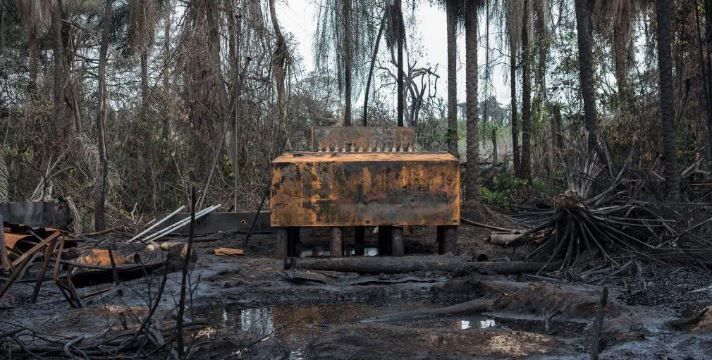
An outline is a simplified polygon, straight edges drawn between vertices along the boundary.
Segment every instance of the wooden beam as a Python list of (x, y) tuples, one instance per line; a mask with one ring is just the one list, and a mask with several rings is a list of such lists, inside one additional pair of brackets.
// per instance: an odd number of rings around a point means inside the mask
[(343, 233), (341, 228), (337, 227), (333, 227), (331, 231), (331, 235), (330, 252), (331, 257), (343, 257)]
[(19, 258), (12, 263), (13, 267), (17, 267), (21, 263), (30, 257), (36, 252), (40, 249), (47, 245), (47, 244), (61, 235), (61, 231), (55, 231), (45, 239), (41, 241), (30, 249), (22, 254)]
[(6, 243), (5, 240), (4, 231), (3, 218), (0, 214), (0, 269), (5, 270), (11, 270), (11, 264), (9, 260)]

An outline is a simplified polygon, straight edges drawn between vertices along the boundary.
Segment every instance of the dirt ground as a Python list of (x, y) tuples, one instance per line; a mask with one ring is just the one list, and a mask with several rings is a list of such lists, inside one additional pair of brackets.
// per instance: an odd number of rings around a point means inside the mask
[[(230, 257), (213, 255), (216, 247), (242, 247), (244, 235), (216, 234), (213, 241), (196, 242), (197, 260), (189, 276), (191, 288), (187, 318), (202, 326), (194, 334), (193, 358), (311, 359), (379, 359), (384, 358), (451, 359), (505, 358), (588, 359), (592, 343), (595, 307), (602, 285), (610, 289), (609, 303), (604, 314), (601, 359), (712, 359), (712, 329), (700, 323), (692, 327), (674, 326), (676, 320), (694, 316), (712, 303), (712, 289), (700, 290), (712, 284), (712, 274), (708, 270), (665, 267), (637, 262), (619, 272), (605, 271), (582, 278), (573, 276), (567, 281), (540, 274), (502, 276), (469, 274), (455, 278), (452, 274), (426, 271), (406, 274), (368, 275), (322, 271), (284, 270), (283, 261), (270, 258), (276, 240), (274, 234), (256, 234), (249, 240), (245, 256)], [(112, 283), (79, 289), (84, 307), (73, 310), (50, 281), (43, 286), (37, 304), (30, 304), (34, 276), (30, 273), (25, 280), (15, 284), (0, 302), (0, 335), (21, 327), (34, 331), (40, 342), (42, 336), (65, 339), (102, 334), (138, 327), (148, 313), (151, 296), (156, 293), (162, 275), (154, 274), (121, 283), (121, 295), (114, 290), (93, 296), (99, 289), (117, 289)], [(503, 248), (486, 242), (489, 231), (462, 225), (458, 234), (459, 253), (467, 256), (486, 254), (489, 261), (506, 261), (520, 259), (526, 250)], [(435, 309), (477, 298), (491, 298), (495, 304), (489, 311), (373, 322), (381, 316), (412, 310)], [(168, 274), (165, 292), (153, 319), (169, 322), (175, 319), (181, 272)], [(435, 253), (435, 235), (433, 229), (414, 229), (406, 234), (406, 255)], [(322, 253), (328, 250), (327, 236), (321, 231), (303, 230), (304, 254)], [(33, 358), (5, 338), (1, 358)], [(163, 257), (165, 253), (148, 253), (139, 245), (119, 247), (122, 253), (139, 252), (146, 262)]]

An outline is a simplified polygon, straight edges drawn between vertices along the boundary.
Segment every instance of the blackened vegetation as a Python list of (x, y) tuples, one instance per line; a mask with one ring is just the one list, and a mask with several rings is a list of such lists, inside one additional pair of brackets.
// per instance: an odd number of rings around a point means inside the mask
[(552, 263), (560, 263), (559, 271), (565, 271), (578, 266), (590, 266), (593, 259), (602, 259), (618, 267), (632, 258), (651, 261), (687, 265), (692, 263), (704, 264), (707, 251), (700, 236), (693, 234), (691, 230), (700, 229), (708, 220), (690, 226), (684, 224), (682, 211), (651, 199), (652, 182), (644, 176), (642, 171), (627, 170), (628, 161), (614, 178), (609, 176), (613, 171), (604, 171), (604, 167), (588, 160), (583, 170), (573, 174), (568, 190), (554, 197), (552, 207), (527, 209), (514, 216), (515, 220), (531, 228), (521, 235), (517, 243), (527, 240), (537, 246), (526, 257)]

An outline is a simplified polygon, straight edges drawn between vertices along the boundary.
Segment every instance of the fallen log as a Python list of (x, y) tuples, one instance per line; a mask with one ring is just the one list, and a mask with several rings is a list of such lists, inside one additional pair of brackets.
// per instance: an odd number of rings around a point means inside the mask
[(398, 258), (386, 257), (354, 257), (321, 259), (299, 258), (290, 258), (285, 260), (284, 270), (295, 269), (324, 270), (342, 272), (354, 272), (362, 274), (393, 274), (420, 271), (438, 271), (460, 273), (469, 273), (478, 272), (482, 273), (513, 274), (531, 272), (537, 272), (541, 270), (554, 269), (561, 264), (548, 264), (541, 262), (473, 262), (470, 257), (454, 256), (407, 256)]
[(496, 232), (492, 232), (489, 238), (489, 242), (494, 244), (503, 246), (507, 246), (511, 243), (521, 238), (521, 234)]
[(495, 226), (478, 222), (465, 218), (461, 218), (461, 222), (464, 224), (469, 225), (476, 227), (484, 228), (496, 231), (506, 232), (509, 233), (518, 234), (522, 232), (521, 230), (516, 229), (512, 229)]
[(431, 318), (441, 316), (468, 315), (477, 314), (491, 310), (495, 301), (494, 299), (476, 299), (445, 307), (433, 309), (415, 310), (383, 315), (362, 320), (362, 322), (388, 322), (423, 319)]

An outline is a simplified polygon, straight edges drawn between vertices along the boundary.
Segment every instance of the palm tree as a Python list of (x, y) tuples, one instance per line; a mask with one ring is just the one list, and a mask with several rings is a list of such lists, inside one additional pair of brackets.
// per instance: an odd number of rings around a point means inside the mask
[(154, 0), (129, 0), (128, 7), (129, 20), (128, 35), (128, 44), (129, 50), (133, 53), (138, 53), (140, 58), (141, 76), (141, 93), (143, 106), (145, 107), (147, 103), (148, 91), (148, 53), (153, 43), (156, 23), (156, 5)]
[(503, 0), (502, 6), (494, 7), (500, 27), (506, 30), (500, 33), (499, 41), (501, 45), (509, 47), (510, 60), (509, 64), (510, 74), (510, 92), (512, 148), (514, 170), (516, 175), (521, 177), (521, 169), (519, 139), (519, 124), (517, 100), (517, 57), (518, 53), (521, 48), (521, 29), (522, 17), (524, 10), (522, 1), (516, 0)]
[(595, 102), (595, 94), (593, 80), (592, 47), (592, 32), (591, 19), (593, 0), (575, 0), (575, 7), (577, 27), (577, 37), (579, 52), (579, 64), (580, 84), (584, 105), (584, 114), (586, 126), (588, 133), (588, 155), (592, 157), (597, 146), (597, 116)]
[(65, 73), (64, 61), (65, 55), (64, 43), (62, 37), (64, 11), (61, 2), (53, 2), (53, 8), (51, 12), (51, 29), (53, 40), (53, 56), (54, 60), (53, 89), (53, 99), (52, 126), (55, 132), (62, 128), (62, 115), (64, 107), (64, 95)]
[(52, 9), (52, 3), (48, 1), (38, 0), (27, 0), (19, 2), (22, 21), (28, 33), (28, 46), (30, 51), (29, 76), (30, 80), (29, 91), (31, 95), (36, 91), (37, 85), (37, 78), (39, 70), (39, 44), (38, 37), (49, 25)]
[(105, 227), (104, 213), (106, 196), (106, 185), (108, 173), (108, 162), (106, 156), (106, 147), (104, 127), (108, 113), (108, 105), (106, 79), (106, 71), (108, 47), (111, 33), (112, 13), (113, 0), (106, 0), (99, 56), (99, 67), (98, 72), (99, 88), (99, 94), (98, 113), (96, 117), (96, 122), (98, 141), (97, 140), (100, 164), (100, 173), (97, 181), (97, 185), (95, 209), (95, 231), (102, 231)]
[(343, 37), (344, 65), (344, 81), (345, 97), (344, 120), (344, 126), (351, 126), (352, 91), (352, 82), (353, 54), (352, 50), (353, 34), (353, 30), (351, 25), (352, 15), (352, 0), (342, 0), (342, 9)]
[(677, 170), (676, 143), (674, 120), (675, 109), (673, 100), (674, 98), (673, 83), (672, 60), (671, 48), (672, 44), (671, 22), (672, 14), (672, 0), (656, 0), (657, 28), (658, 65), (659, 69), (659, 85), (661, 128), (666, 182), (666, 190), (670, 197), (674, 199), (678, 197), (679, 191), (679, 178)]
[(351, 125), (352, 93), (360, 84), (352, 79), (359, 79), (368, 63), (367, 57), (372, 48), (378, 26), (373, 23), (379, 17), (374, 14), (382, 8), (380, 0), (321, 0), (319, 9), (315, 41), (315, 63), (317, 70), (326, 73), (336, 73), (339, 90), (343, 91), (344, 101), (344, 125)]
[(465, 0), (463, 9), (465, 26), (466, 68), (465, 74), (466, 86), (467, 128), (467, 149), (466, 188), (466, 197), (467, 201), (471, 206), (479, 203), (480, 199), (480, 193), (478, 181), (479, 175), (479, 153), (478, 130), (478, 86), (477, 53), (478, 20), (477, 7), (479, 0)]
[(523, 0), (523, 14), (521, 28), (522, 66), (522, 143), (520, 169), (520, 177), (527, 179), (531, 179), (531, 151), (530, 146), (532, 125), (531, 106), (531, 65), (529, 41), (530, 35), (530, 25), (529, 21), (530, 17), (529, 10), (530, 12), (529, 0)]
[(458, 157), (459, 157), (458, 145), (457, 116), (457, 23), (460, 11), (461, 4), (461, 0), (445, 0), (447, 28), (447, 79), (448, 84), (447, 91), (447, 116), (448, 120), (447, 141), (449, 152)]

